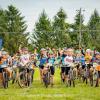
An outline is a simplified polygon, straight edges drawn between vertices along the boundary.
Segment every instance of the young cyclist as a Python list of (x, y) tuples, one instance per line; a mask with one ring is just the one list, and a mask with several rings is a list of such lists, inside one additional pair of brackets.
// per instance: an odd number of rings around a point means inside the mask
[(27, 48), (23, 48), (21, 54), (20, 59), (20, 63), (21, 67), (23, 67), (30, 62), (30, 55)]
[(54, 65), (55, 59), (54, 55), (52, 51), (49, 51), (48, 63), (50, 68), (51, 76), (50, 82), (51, 80), (50, 84), (51, 82), (51, 86), (53, 86), (54, 82), (54, 76), (55, 70)]
[(68, 73), (71, 67), (73, 67), (73, 59), (74, 61), (73, 56), (73, 49), (69, 48), (68, 50), (67, 48), (66, 55), (68, 55), (64, 58), (65, 68), (65, 79), (67, 83), (68, 81)]
[(79, 51), (77, 51), (75, 57), (74, 58), (74, 62), (76, 65), (77, 69), (79, 69), (81, 60), (81, 52)]
[(40, 59), (39, 70), (40, 68), (40, 75), (41, 83), (43, 80), (43, 70), (44, 66), (47, 62), (48, 58), (47, 56), (47, 52), (46, 49), (42, 48), (41, 50)]
[(100, 77), (100, 53), (98, 51), (96, 54), (96, 58), (95, 62), (97, 63), (96, 69), (98, 73), (98, 79), (97, 77), (96, 87), (100, 86), (99, 85)]
[(81, 63), (82, 69), (84, 69), (86, 65), (85, 64), (85, 57), (82, 53), (81, 55)]
[(8, 72), (9, 79), (11, 79), (12, 75), (12, 71), (9, 67), (8, 65), (9, 65), (8, 61), (8, 57), (9, 57), (7, 52), (6, 51), (2, 51), (1, 61), (0, 68), (0, 72), (2, 72), (2, 68), (3, 69)]
[(85, 56), (85, 60), (87, 68), (90, 68), (91, 66), (90, 61), (91, 63), (92, 56), (91, 55), (91, 51), (92, 50), (88, 49), (87, 48)]
[(66, 49), (65, 49), (60, 52), (61, 58), (61, 64), (62, 62), (61, 71), (61, 77), (63, 82), (65, 82), (65, 64), (64, 60), (66, 56)]

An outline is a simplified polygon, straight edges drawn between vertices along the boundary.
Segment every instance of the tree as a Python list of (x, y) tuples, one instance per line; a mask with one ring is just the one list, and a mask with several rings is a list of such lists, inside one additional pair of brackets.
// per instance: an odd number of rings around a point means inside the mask
[(87, 47), (89, 43), (89, 36), (87, 32), (88, 29), (87, 26), (84, 25), (84, 17), (82, 13), (81, 12), (81, 8), (77, 13), (75, 17), (75, 21), (74, 24), (71, 25), (72, 30), (73, 28), (73, 33), (72, 31), (70, 35), (71, 37), (72, 43), (73, 45), (77, 44), (77, 47), (79, 45), (80, 37), (80, 30), (81, 32), (81, 46), (83, 46)]
[(10, 5), (6, 11), (5, 9), (3, 15), (4, 19), (3, 26), (1, 26), (3, 30), (2, 31), (3, 35), (4, 33), (4, 48), (6, 49), (11, 53), (15, 53), (18, 49), (20, 44), (24, 45), (22, 46), (27, 46), (28, 40), (27, 42), (27, 38), (28, 34), (24, 31), (26, 31), (27, 25), (25, 23), (23, 15), (22, 17), (20, 11), (15, 7), (12, 5)]
[(52, 42), (53, 42), (51, 38), (52, 30), (52, 28), (50, 20), (47, 16), (47, 13), (46, 15), (45, 11), (44, 9), (40, 16), (37, 23), (36, 22), (34, 31), (32, 35), (33, 35), (33, 40), (32, 40), (35, 44), (35, 46), (39, 46), (37, 47), (41, 48), (48, 46), (51, 47), (52, 46)]
[(52, 34), (55, 47), (59, 48), (60, 47), (64, 47), (69, 46), (71, 41), (70, 42), (70, 37), (67, 31), (68, 27), (68, 23), (66, 23), (66, 20), (67, 16), (62, 8), (61, 8), (55, 16), (54, 19), (52, 27), (53, 27), (53, 34)]
[[(97, 12), (96, 8), (91, 16), (88, 24), (89, 30), (97, 30), (97, 28), (100, 23), (100, 17), (98, 11)], [(93, 39), (96, 39), (96, 35), (97, 37), (96, 33), (98, 32), (95, 32), (91, 31), (90, 33)]]
[(100, 40), (100, 16), (97, 10), (95, 9), (93, 13), (90, 18), (89, 22), (88, 23), (88, 27), (90, 31), (89, 30), (89, 34), (91, 38), (91, 40), (92, 46), (98, 49), (99, 51), (100, 49), (100, 44), (99, 46)]

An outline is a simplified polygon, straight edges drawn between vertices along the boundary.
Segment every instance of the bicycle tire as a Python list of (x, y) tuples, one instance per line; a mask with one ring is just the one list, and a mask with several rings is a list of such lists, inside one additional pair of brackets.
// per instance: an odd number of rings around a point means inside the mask
[(3, 80), (3, 86), (5, 89), (8, 88), (8, 76), (7, 72), (3, 71), (2, 70)]

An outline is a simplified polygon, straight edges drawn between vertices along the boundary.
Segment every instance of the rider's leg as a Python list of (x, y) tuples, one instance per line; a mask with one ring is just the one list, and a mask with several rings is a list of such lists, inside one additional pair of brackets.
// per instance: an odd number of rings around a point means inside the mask
[(3, 68), (0, 68), (0, 84), (3, 80), (2, 72)]
[(9, 69), (11, 68), (5, 68), (3, 69), (7, 72), (10, 79), (12, 78), (12, 70)]
[(78, 77), (78, 69), (76, 68), (74, 68), (73, 71), (74, 78), (77, 79)]
[(70, 67), (65, 67), (65, 80), (68, 85), (68, 73), (70, 69)]
[(61, 77), (64, 83), (65, 79), (65, 74), (64, 76), (65, 67), (61, 67)]
[(52, 86), (54, 83), (54, 77), (55, 69), (52, 65), (50, 68), (51, 75), (50, 82)]
[(100, 71), (98, 71), (98, 85), (99, 87), (100, 79)]
[(42, 66), (38, 66), (41, 68), (39, 68), (40, 72), (40, 79), (42, 83), (43, 81), (43, 70), (44, 66), (40, 65)]
[(31, 78), (32, 76), (32, 82), (33, 82), (34, 70), (35, 69), (31, 69), (32, 73), (31, 76), (32, 74)]

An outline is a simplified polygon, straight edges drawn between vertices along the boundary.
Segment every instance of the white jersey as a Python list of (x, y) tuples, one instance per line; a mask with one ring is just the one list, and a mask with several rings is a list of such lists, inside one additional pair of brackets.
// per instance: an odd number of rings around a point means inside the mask
[(71, 56), (66, 56), (64, 59), (64, 61), (65, 65), (69, 65), (67, 66), (65, 67), (69, 67), (73, 66), (73, 57)]
[(21, 55), (20, 60), (22, 66), (26, 65), (30, 60), (30, 55), (28, 54), (23, 54), (25, 55)]

